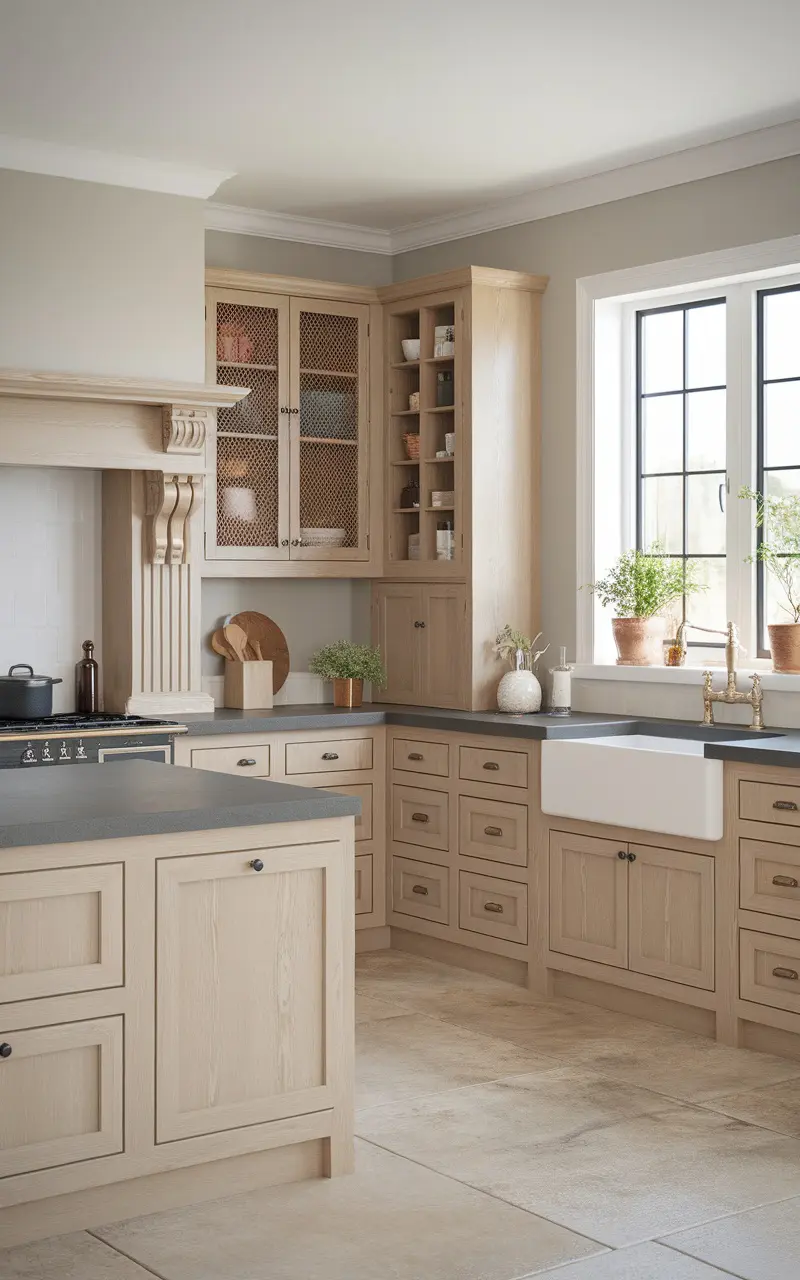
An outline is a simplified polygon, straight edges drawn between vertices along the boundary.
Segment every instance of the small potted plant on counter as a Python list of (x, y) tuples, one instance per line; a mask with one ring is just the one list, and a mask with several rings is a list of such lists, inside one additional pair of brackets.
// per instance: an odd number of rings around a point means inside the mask
[(604, 607), (613, 606), (612, 630), (618, 654), (617, 665), (645, 666), (663, 665), (667, 620), (663, 615), (668, 606), (683, 596), (687, 597), (708, 589), (700, 578), (700, 567), (694, 561), (668, 557), (659, 543), (653, 543), (647, 551), (636, 549), (622, 554), (605, 577), (588, 587)]
[(782, 605), (790, 620), (784, 622), (768, 624), (773, 671), (787, 673), (800, 673), (800, 496), (767, 497), (747, 487), (740, 489), (739, 497), (756, 502), (756, 526), (765, 530), (755, 556), (748, 560), (758, 559), (772, 575), (786, 598)]
[(494, 648), (496, 654), (509, 663), (511, 668), (502, 678), (498, 686), (497, 699), (499, 711), (514, 715), (533, 714), (540, 710), (542, 699), (542, 689), (534, 670), (537, 662), (549, 646), (537, 651), (536, 645), (541, 636), (541, 631), (532, 640), (507, 624), (497, 636)]
[(309, 671), (333, 682), (334, 696), (334, 705), (340, 707), (357, 707), (362, 705), (364, 681), (368, 681), (374, 686), (384, 686), (387, 678), (379, 649), (342, 640), (326, 646), (314, 655), (309, 664)]

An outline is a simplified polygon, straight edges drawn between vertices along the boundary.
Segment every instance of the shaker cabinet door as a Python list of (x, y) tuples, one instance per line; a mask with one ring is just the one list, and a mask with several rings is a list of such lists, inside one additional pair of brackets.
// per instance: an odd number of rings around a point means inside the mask
[(627, 846), (611, 840), (562, 832), (550, 831), (550, 947), (553, 951), (623, 968), (628, 966), (628, 875)]
[(416, 584), (380, 583), (373, 588), (373, 641), (380, 647), (388, 678), (387, 684), (379, 696), (386, 702), (417, 704), (422, 698), (421, 666), (423, 609), (422, 588)]
[(425, 628), (421, 631), (422, 639), (421, 677), (422, 691), (420, 701), (425, 705), (459, 709), (467, 706), (465, 688), (465, 656), (467, 640), (466, 613), (466, 592), (464, 586), (429, 584), (422, 587)]
[(714, 990), (714, 858), (710, 856), (632, 844), (629, 849), (634, 858), (629, 865), (629, 967), (633, 971), (709, 990)]
[(369, 461), (368, 364), (368, 305), (292, 298), (290, 310), (290, 353), (291, 511), (290, 558), (299, 560), (322, 561), (358, 561), (368, 559), (368, 465)]

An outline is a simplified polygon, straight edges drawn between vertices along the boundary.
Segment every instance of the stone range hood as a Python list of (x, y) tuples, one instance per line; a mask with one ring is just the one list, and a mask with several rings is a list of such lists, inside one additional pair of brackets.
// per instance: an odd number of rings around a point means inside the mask
[(0, 465), (72, 467), (102, 471), (103, 690), (105, 710), (143, 715), (172, 716), (213, 709), (212, 699), (201, 690), (200, 600), (206, 439), (219, 408), (232, 406), (248, 394), (248, 388), (128, 378), (0, 370)]

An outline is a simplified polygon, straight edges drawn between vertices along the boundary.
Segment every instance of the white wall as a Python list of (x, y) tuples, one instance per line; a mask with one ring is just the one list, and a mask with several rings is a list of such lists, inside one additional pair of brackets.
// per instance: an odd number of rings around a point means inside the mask
[[(0, 171), (0, 367), (204, 380), (204, 247), (203, 202), (5, 170)], [(100, 640), (100, 493), (98, 472), (0, 468), (0, 671), (15, 661), (32, 663), (40, 673), (62, 676), (64, 684), (56, 687), (55, 709), (68, 711), (73, 705), (73, 672), (84, 639)]]
[(385, 255), (283, 241), (263, 237), (208, 231), (206, 235), (206, 264), (211, 267), (302, 277), (372, 287), (390, 283), (392, 279), (392, 257)]

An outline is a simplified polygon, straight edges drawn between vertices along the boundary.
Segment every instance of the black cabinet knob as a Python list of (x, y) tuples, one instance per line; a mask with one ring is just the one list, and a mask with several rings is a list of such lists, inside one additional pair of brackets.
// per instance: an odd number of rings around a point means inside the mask
[(630, 852), (627, 856), (628, 861), (631, 863), (635, 862), (636, 858), (636, 853)]
[(620, 860), (627, 860), (628, 856), (627, 851), (620, 850), (617, 855)]
[(257, 872), (261, 872), (264, 868), (264, 864), (262, 860), (257, 858), (250, 862), (251, 868)]
[(10, 1057), (12, 1053), (12, 1046), (6, 1042), (0, 1044), (0, 1058), (4, 1059)]

